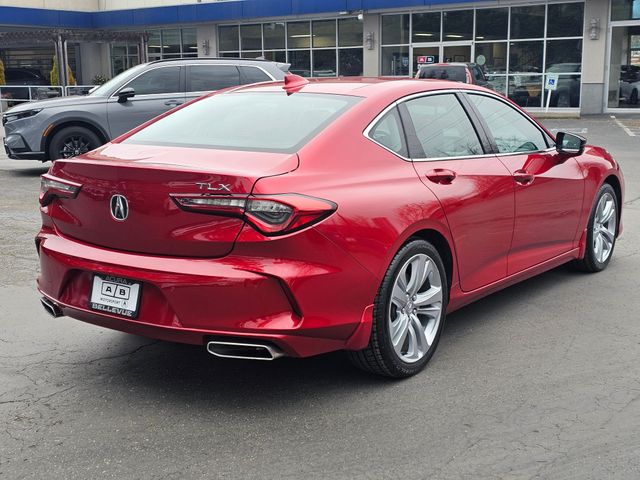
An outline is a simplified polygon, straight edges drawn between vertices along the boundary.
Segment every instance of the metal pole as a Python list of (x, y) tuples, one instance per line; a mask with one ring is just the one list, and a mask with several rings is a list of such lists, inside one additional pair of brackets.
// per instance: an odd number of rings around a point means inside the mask
[(148, 61), (148, 43), (146, 35), (141, 35), (140, 37), (139, 50), (139, 59), (140, 63), (147, 63)]

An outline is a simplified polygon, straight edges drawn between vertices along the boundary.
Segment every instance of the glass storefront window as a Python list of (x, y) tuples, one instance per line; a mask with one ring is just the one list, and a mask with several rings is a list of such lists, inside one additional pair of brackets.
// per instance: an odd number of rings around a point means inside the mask
[(241, 25), (240, 30), (241, 47), (242, 51), (257, 50), (262, 50), (262, 31), (260, 23), (255, 25)]
[(275, 49), (285, 49), (285, 26), (284, 22), (272, 22), (270, 23), (264, 24), (263, 28), (264, 44), (264, 48), (268, 50)]
[(546, 71), (554, 73), (568, 73), (581, 71), (582, 49), (582, 39), (571, 39), (569, 40), (553, 40), (547, 41), (546, 60)]
[(224, 57), (239, 57), (254, 58), (262, 56), (268, 60), (292, 64), (290, 71), (305, 76), (363, 75), (363, 21), (355, 17), (339, 18), (307, 21), (275, 22), (241, 25), (223, 25), (218, 27), (218, 55)]
[(616, 21), (638, 19), (640, 19), (640, 0), (612, 0), (611, 5), (612, 10), (611, 13), (611, 20)]
[(333, 77), (337, 75), (336, 58), (336, 49), (332, 49), (328, 50), (313, 50), (313, 77)]
[(312, 21), (312, 33), (313, 37), (312, 44), (314, 48), (336, 47), (336, 20), (323, 20), (321, 21)]
[(160, 58), (162, 53), (162, 43), (160, 31), (158, 30), (148, 32), (149, 37), (148, 38), (148, 53), (150, 57)]
[(183, 56), (198, 56), (197, 37), (197, 30), (194, 28), (189, 28), (187, 29), (182, 29), (182, 46)]
[(507, 42), (494, 42), (490, 43), (477, 43), (475, 47), (475, 62), (482, 66), (486, 74), (501, 74), (506, 73), (507, 67)]
[(551, 93), (550, 103), (550, 107), (567, 108), (576, 108), (580, 106), (581, 77), (578, 73), (577, 75), (559, 75), (557, 85), (557, 89)]
[(562, 37), (583, 36), (584, 3), (569, 3), (567, 4), (550, 4), (548, 7), (547, 37)]
[(544, 35), (545, 13), (545, 5), (536, 5), (538, 6), (514, 7), (511, 10), (511, 32), (510, 34), (512, 39), (537, 38), (542, 38)]
[(338, 21), (338, 45), (341, 47), (361, 47), (363, 44), (363, 22), (354, 16), (350, 18), (340, 19)]
[(640, 94), (640, 26), (620, 26), (612, 28), (609, 78), (608, 85), (608, 95), (607, 104), (609, 108), (638, 108), (640, 104), (639, 100)]
[(476, 40), (506, 40), (508, 36), (508, 25), (509, 13), (508, 8), (493, 8), (491, 9), (480, 9), (476, 10)]
[(511, 42), (509, 53), (509, 73), (541, 73), (543, 61), (543, 41), (522, 41), (520, 42)]
[(338, 75), (343, 76), (362, 76), (363, 72), (363, 52), (362, 48), (348, 48), (344, 49), (338, 49)]
[(409, 14), (401, 14), (399, 15), (382, 15), (382, 43), (386, 45), (403, 44), (409, 43)]
[(286, 53), (285, 49), (280, 51), (265, 51), (264, 54), (265, 59), (272, 61), (286, 63)]
[(311, 43), (310, 40), (310, 25), (308, 21), (302, 22), (291, 22), (287, 23), (288, 44), (288, 48), (309, 48)]
[(520, 106), (528, 108), (533, 107), (542, 107), (542, 101), (543, 79), (542, 75), (510, 75), (508, 78), (508, 97)]
[(291, 66), (289, 70), (291, 73), (305, 77), (311, 77), (311, 57), (310, 50), (295, 50), (293, 51), (289, 51), (289, 62)]
[(236, 25), (232, 26), (220, 26), (218, 30), (219, 44), (219, 51), (236, 51), (240, 49), (239, 44), (239, 27)]
[(181, 54), (181, 37), (179, 29), (168, 29), (161, 31), (162, 35), (162, 52), (163, 58), (170, 57), (179, 57)]
[(433, 42), (440, 42), (441, 16), (441, 12), (429, 12), (427, 13), (417, 13), (412, 15), (412, 40), (414, 43)]
[(463, 10), (461, 11), (456, 11), (444, 12), (443, 17), (443, 41), (450, 41), (471, 40), (473, 33), (473, 10)]
[(382, 76), (405, 76), (409, 75), (409, 68), (410, 64), (409, 57), (409, 46), (398, 46), (396, 47), (382, 47), (381, 64), (381, 72)]

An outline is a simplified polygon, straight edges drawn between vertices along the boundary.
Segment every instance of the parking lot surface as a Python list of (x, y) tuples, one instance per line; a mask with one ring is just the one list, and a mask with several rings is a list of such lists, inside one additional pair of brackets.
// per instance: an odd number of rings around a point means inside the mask
[(392, 381), (368, 375), (351, 367), (341, 352), (305, 360), (283, 359), (272, 363), (215, 359), (202, 348), (154, 341), (92, 326), (68, 318), (50, 319), (41, 308), (35, 287), (38, 265), (33, 239), (40, 222), (37, 204), (39, 177), (48, 168), (37, 162), (0, 160), (0, 479), (45, 478), (86, 479), (286, 478), (543, 479), (636, 479), (640, 477), (640, 136), (635, 134), (638, 118), (601, 116), (566, 120), (544, 120), (547, 127), (582, 133), (593, 143), (607, 147), (621, 164), (626, 178), (624, 229), (609, 268), (600, 274), (581, 274), (562, 267), (486, 298), (449, 316), (438, 350), (425, 371), (408, 380)]

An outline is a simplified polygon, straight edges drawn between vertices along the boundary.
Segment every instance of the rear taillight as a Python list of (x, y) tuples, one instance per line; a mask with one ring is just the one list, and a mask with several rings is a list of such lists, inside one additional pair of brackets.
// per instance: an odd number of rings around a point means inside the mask
[(295, 194), (286, 194), (271, 196), (262, 195), (254, 196), (191, 195), (171, 194), (173, 199), (182, 209), (202, 213), (243, 217), (255, 228), (263, 234), (269, 236), (287, 234), (307, 227), (320, 221), (328, 216), (336, 210), (337, 205), (331, 201)]
[(41, 187), (39, 199), (41, 205), (44, 206), (48, 205), (55, 198), (75, 198), (77, 195), (82, 185), (65, 179), (58, 178), (48, 174), (41, 175)]

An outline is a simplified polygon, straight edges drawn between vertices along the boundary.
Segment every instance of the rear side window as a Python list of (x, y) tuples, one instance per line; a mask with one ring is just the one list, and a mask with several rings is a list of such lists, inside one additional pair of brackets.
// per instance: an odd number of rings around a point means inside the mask
[(403, 130), (397, 108), (393, 108), (380, 119), (370, 131), (368, 135), (371, 139), (395, 153), (404, 157), (408, 156)]
[(157, 68), (144, 73), (136, 78), (125, 86), (134, 88), (136, 96), (141, 95), (173, 93), (177, 93), (181, 91), (180, 84), (180, 67), (166, 67), (162, 68)]
[(427, 158), (460, 157), (480, 155), (484, 153), (480, 142), (473, 126), (462, 106), (456, 97), (452, 94), (441, 94), (416, 98), (405, 103), (410, 117), (414, 126), (417, 138), (422, 147)]
[(250, 66), (239, 66), (242, 76), (242, 83), (255, 83), (269, 81), (273, 80), (264, 71), (259, 68)]
[(240, 85), (240, 76), (237, 67), (232, 65), (198, 65), (196, 66), (190, 66), (187, 85), (187, 92), (194, 92), (213, 91), (229, 87)]
[(211, 96), (196, 102), (161, 119), (129, 137), (122, 143), (255, 151), (265, 151), (294, 153), (361, 98), (353, 96), (297, 93), (289, 96), (283, 92), (236, 92)]
[(445, 67), (429, 66), (420, 68), (419, 79), (438, 79), (456, 81), (466, 83), (467, 79), (466, 74), (466, 68), (463, 66), (449, 66)]
[(499, 100), (486, 96), (474, 94), (467, 95), (475, 105), (484, 119), (495, 140), (499, 153), (535, 152), (546, 149), (548, 146), (543, 133), (522, 114)]

